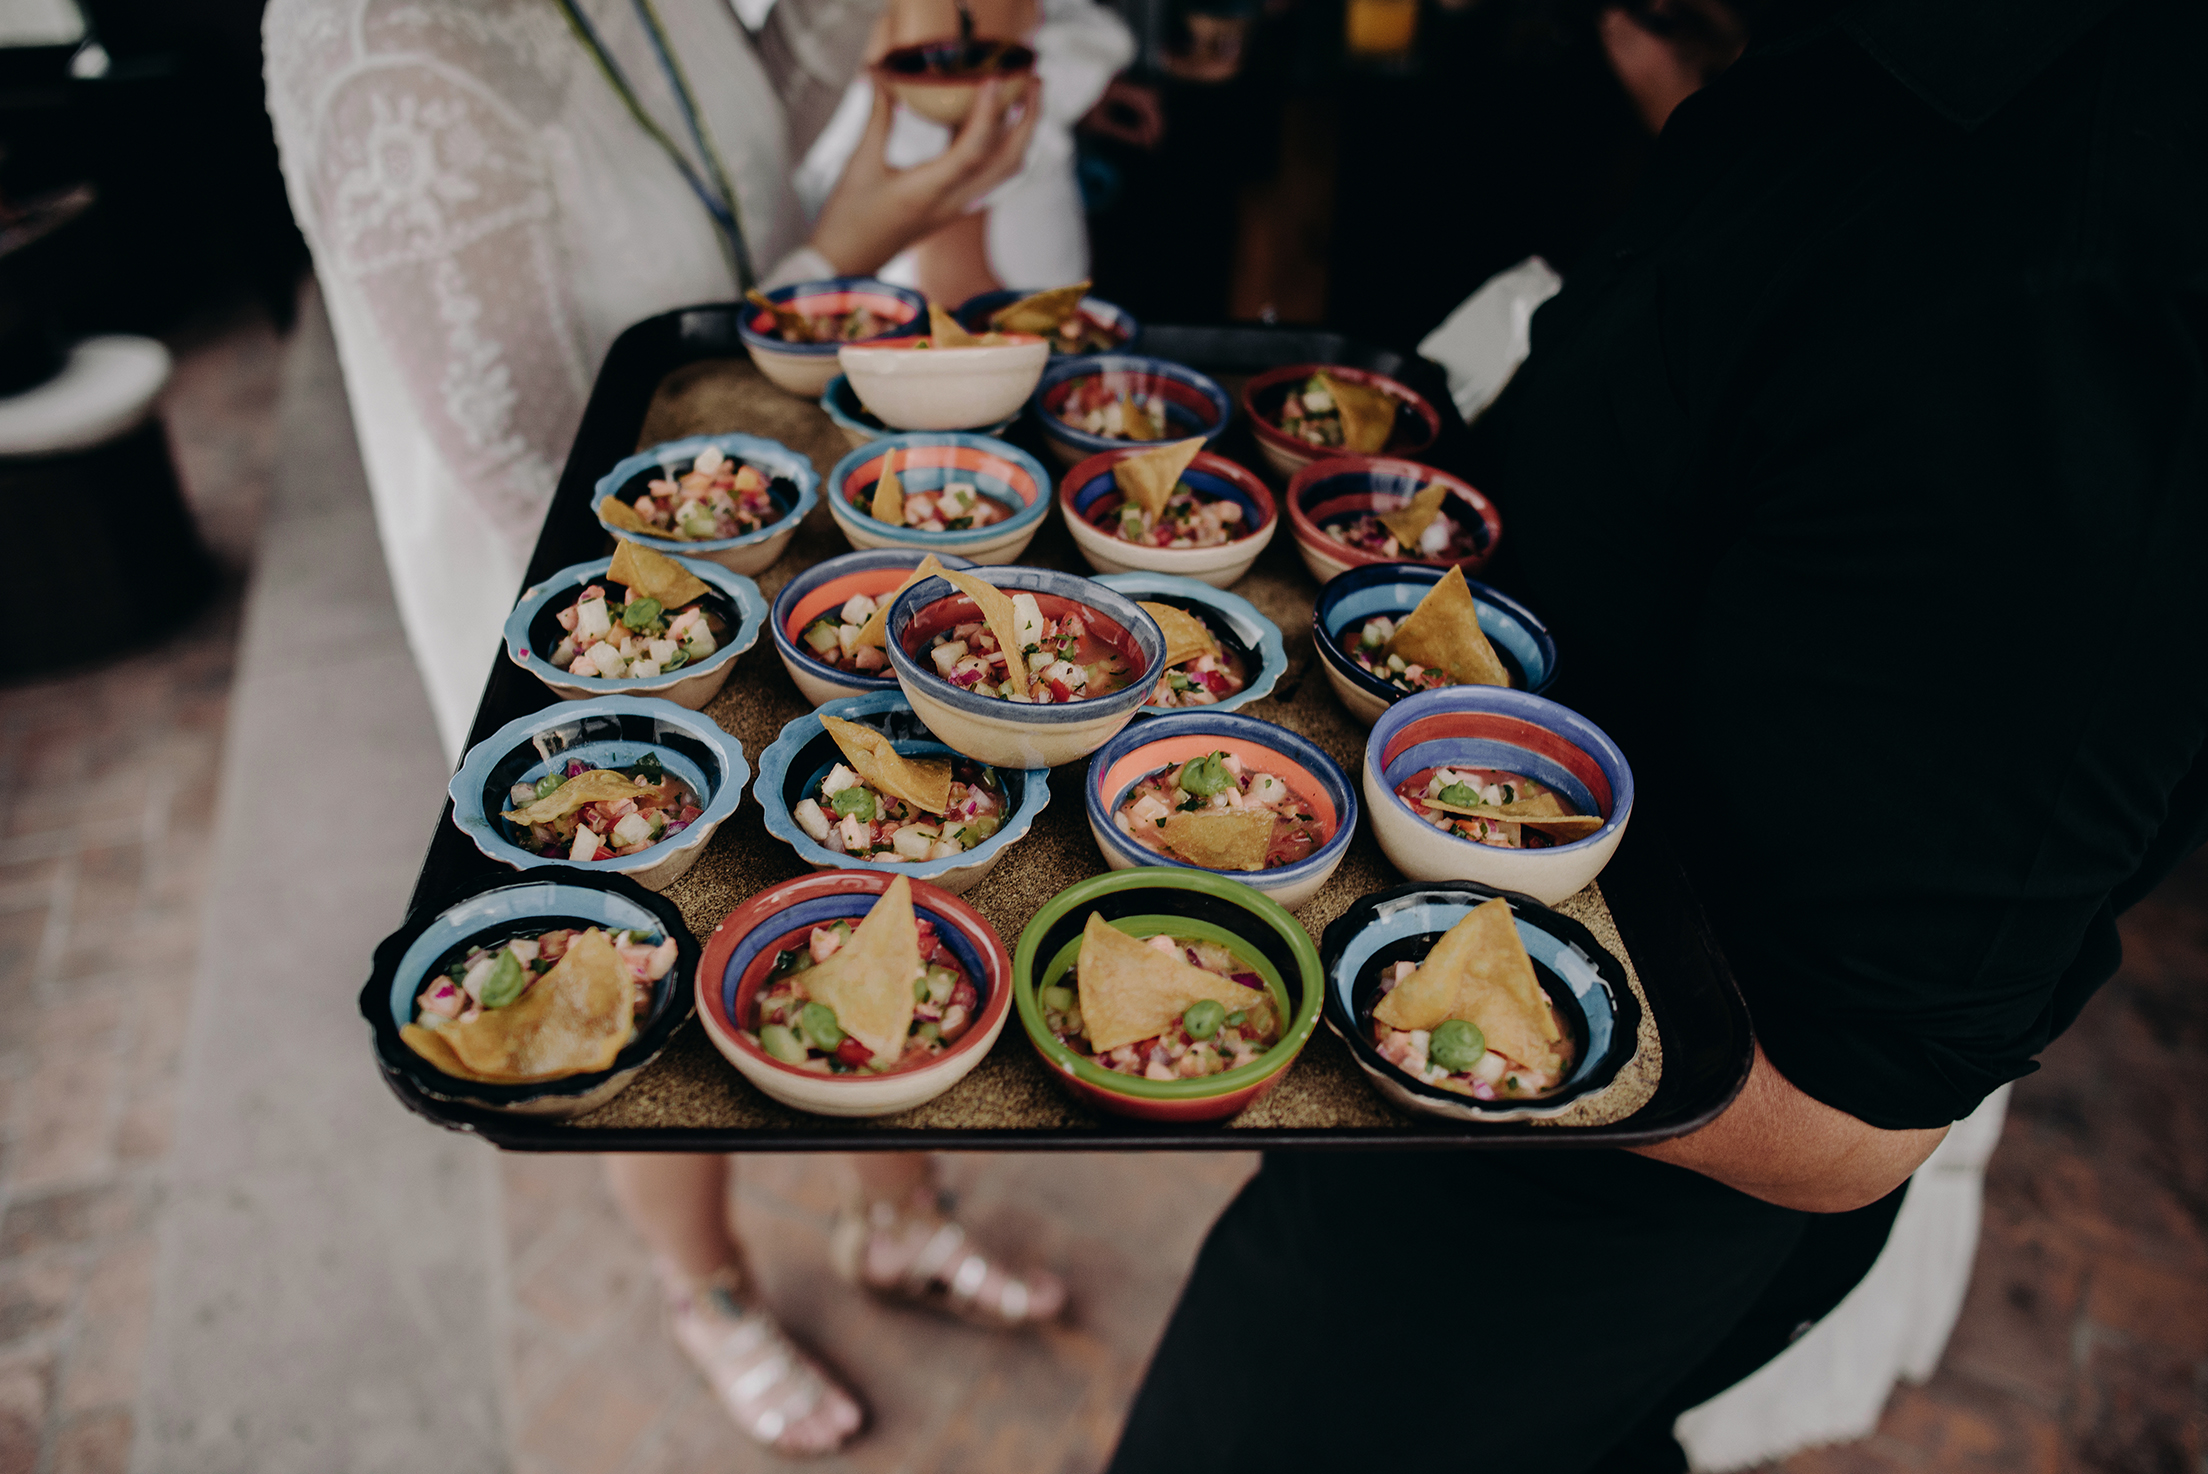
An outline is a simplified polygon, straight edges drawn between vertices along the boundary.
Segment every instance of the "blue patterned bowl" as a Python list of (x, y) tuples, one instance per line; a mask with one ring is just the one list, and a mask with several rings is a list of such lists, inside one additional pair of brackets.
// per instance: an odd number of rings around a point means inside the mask
[[(894, 676), (885, 668), (881, 674), (863, 674), (820, 661), (801, 640), (802, 631), (813, 621), (842, 606), (854, 595), (862, 594), (878, 600), (894, 588), (929, 554), (909, 549), (874, 549), (843, 554), (812, 565), (796, 573), (776, 596), (769, 621), (770, 637), (785, 667), (802, 694), (815, 706), (839, 698), (899, 689)], [(970, 560), (953, 555), (936, 555), (943, 566), (961, 571), (975, 566)]]
[(1168, 422), (1166, 441), (1200, 436), (1213, 441), (1229, 426), (1233, 403), (1216, 381), (1192, 369), (1163, 359), (1125, 354), (1057, 356), (1046, 367), (1029, 403), (1053, 453), (1068, 468), (1105, 451), (1123, 449), (1135, 442), (1081, 430), (1061, 417), (1069, 398), (1080, 384), (1098, 380), (1114, 393), (1163, 396)]
[[(1079, 310), (1093, 325), (1115, 336), (1112, 351), (1130, 351), (1140, 336), (1140, 324), (1126, 309), (1092, 296), (1083, 296)], [(992, 314), (1032, 294), (1019, 289), (999, 289), (975, 295), (960, 305), (955, 315), (962, 326), (977, 334), (989, 331), (988, 320)], [(1058, 339), (1052, 338), (1053, 352), (1059, 352)]]
[[(897, 548), (956, 555), (984, 564), (1012, 563), (1028, 546), (1049, 510), (1053, 485), (1043, 466), (1027, 453), (1003, 441), (970, 432), (903, 432), (856, 447), (833, 466), (827, 483), (831, 517), (855, 549)], [(981, 495), (1013, 511), (1009, 518), (978, 528), (926, 531), (884, 523), (860, 508), (855, 499), (863, 493), (870, 501), (886, 452), (896, 452), (896, 471), (907, 492), (931, 491), (956, 481), (972, 484)]]
[(700, 710), (721, 690), (737, 658), (755, 644), (766, 615), (766, 604), (755, 582), (713, 563), (679, 558), (674, 561), (712, 588), (701, 602), (728, 627), (717, 649), (706, 660), (651, 678), (608, 678), (576, 676), (553, 665), (547, 657), (566, 634), (556, 617), (586, 584), (603, 581), (612, 560), (603, 558), (567, 566), (525, 591), (507, 621), (504, 631), (508, 657), (566, 701), (605, 695), (657, 696), (692, 710)]
[[(606, 532), (671, 556), (707, 559), (741, 575), (754, 576), (772, 566), (818, 499), (819, 477), (808, 458), (775, 441), (743, 433), (689, 437), (657, 445), (620, 460), (595, 486), (592, 509)], [(777, 520), (756, 531), (725, 539), (687, 540), (641, 535), (608, 524), (598, 506), (609, 496), (632, 504), (652, 480), (671, 478), (689, 470), (698, 455), (710, 446), (769, 477), (769, 489), (783, 513)]]
[(1196, 579), (1158, 573), (1132, 572), (1099, 576), (1095, 582), (1140, 603), (1163, 603), (1197, 616), (1243, 664), (1246, 675), (1244, 689), (1213, 703), (1194, 708), (1144, 704), (1144, 716), (1190, 710), (1229, 712), (1270, 695), (1287, 666), (1283, 637), (1279, 629), (1247, 600)]
[[(1346, 710), (1369, 726), (1406, 693), (1365, 671), (1348, 654), (1368, 620), (1383, 614), (1401, 622), (1446, 574), (1448, 570), (1420, 564), (1392, 563), (1350, 570), (1322, 586), (1314, 607), (1313, 640), (1329, 681)], [(1513, 677), (1513, 688), (1539, 693), (1553, 685), (1558, 669), (1557, 645), (1544, 623), (1523, 604), (1476, 580), (1468, 579), (1482, 630)]]

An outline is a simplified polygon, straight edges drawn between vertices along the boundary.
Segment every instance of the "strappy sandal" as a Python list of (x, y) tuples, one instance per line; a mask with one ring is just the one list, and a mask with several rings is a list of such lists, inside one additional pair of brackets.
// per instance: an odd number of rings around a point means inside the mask
[[(862, 1212), (849, 1209), (839, 1212), (830, 1234), (831, 1260), (840, 1276), (884, 1299), (927, 1307), (989, 1329), (1016, 1330), (1055, 1321), (1065, 1312), (1066, 1288), (1055, 1275), (1037, 1271), (1021, 1277), (999, 1269), (971, 1243), (966, 1228), (944, 1215), (899, 1211), (894, 1205), (877, 1201)], [(890, 1252), (880, 1256), (903, 1266), (885, 1277), (873, 1269), (877, 1248), (887, 1245)], [(995, 1277), (994, 1293), (984, 1293)]]
[[(739, 1300), (733, 1275), (693, 1289), (670, 1304), (672, 1332), (741, 1432), (771, 1451), (791, 1458), (835, 1453), (863, 1428), (865, 1413), (854, 1394), (831, 1378), (822, 1366), (793, 1342), (764, 1307)], [(830, 1409), (824, 1427), (814, 1427), (815, 1414)]]

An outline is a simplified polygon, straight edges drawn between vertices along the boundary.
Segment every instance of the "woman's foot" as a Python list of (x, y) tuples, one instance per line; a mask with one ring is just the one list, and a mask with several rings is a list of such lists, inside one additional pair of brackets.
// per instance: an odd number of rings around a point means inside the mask
[(1014, 1275), (973, 1247), (966, 1231), (926, 1195), (920, 1193), (903, 1206), (881, 1201), (839, 1214), (831, 1236), (832, 1258), (842, 1276), (883, 1297), (938, 1309), (974, 1324), (996, 1329), (1020, 1329), (1057, 1320), (1065, 1311), (1068, 1296), (1064, 1281), (1044, 1270)]
[(833, 1453), (861, 1429), (865, 1412), (852, 1393), (835, 1381), (816, 1360), (798, 1348), (763, 1306), (741, 1294), (737, 1272), (725, 1269), (707, 1282), (686, 1284), (669, 1293), (673, 1336), (689, 1356), (741, 1431), (770, 1450), (790, 1457)]

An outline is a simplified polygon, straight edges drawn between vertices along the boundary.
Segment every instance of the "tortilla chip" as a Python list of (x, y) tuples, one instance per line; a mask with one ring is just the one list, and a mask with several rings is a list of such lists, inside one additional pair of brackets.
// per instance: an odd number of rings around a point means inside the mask
[(605, 577), (630, 589), (632, 597), (646, 597), (656, 601), (666, 610), (673, 610), (700, 598), (710, 592), (710, 586), (690, 573), (672, 558), (624, 539), (617, 539), (617, 547)]
[(666, 539), (677, 539), (678, 533), (656, 528), (642, 517), (632, 506), (609, 495), (601, 500), (598, 510), (603, 521), (623, 532)]
[(886, 647), (886, 624), (889, 611), (898, 596), (921, 580), (944, 572), (943, 567), (934, 554), (928, 554), (896, 588), (877, 598), (877, 607), (854, 639), (855, 646)]
[(851, 766), (867, 784), (884, 793), (907, 802), (928, 813), (940, 816), (948, 809), (952, 766), (949, 757), (915, 758), (898, 754), (889, 738), (877, 729), (822, 713), (821, 722)]
[(1341, 419), (1346, 450), (1362, 454), (1379, 453), (1392, 436), (1399, 403), (1393, 396), (1381, 390), (1339, 380), (1321, 372), (1316, 376), (1333, 400)]
[(1551, 1046), (1562, 1037), (1517, 930), (1508, 902), (1498, 896), (1474, 908), (1439, 940), (1411, 976), (1388, 993), (1374, 1009), (1374, 1018), (1396, 1030), (1431, 1029), (1448, 1018), (1461, 1018), (1479, 1027), (1489, 1047), (1521, 1065), (1553, 1072), (1561, 1064)]
[(1123, 439), (1148, 442), (1162, 439), (1165, 432), (1162, 426), (1154, 425), (1145, 410), (1128, 395), (1123, 393), (1119, 398), (1122, 411)]
[(1140, 602), (1139, 606), (1157, 622), (1165, 638), (1165, 654), (1162, 667), (1171, 667), (1219, 649), (1218, 641), (1206, 625), (1195, 616), (1177, 607), (1160, 603)]
[(1226, 871), (1262, 871), (1275, 829), (1275, 816), (1269, 809), (1207, 810), (1174, 813), (1167, 818), (1161, 832), (1167, 846), (1191, 863), (1207, 869)]
[(813, 328), (805, 313), (790, 306), (773, 302), (761, 291), (755, 288), (746, 292), (747, 299), (755, 306), (772, 314), (776, 321), (776, 328), (786, 341), (813, 342)]
[(551, 793), (515, 810), (503, 812), (502, 817), (516, 824), (548, 824), (592, 802), (614, 802), (637, 795), (641, 787), (628, 776), (614, 769), (599, 768), (589, 770), (565, 781)]
[(1386, 649), (1410, 663), (1446, 671), (1454, 684), (1510, 685), (1509, 675), (1479, 626), (1477, 607), (1461, 567), (1451, 567), (1445, 577), (1431, 589), (1399, 627)]
[(1018, 639), (1018, 623), (1011, 597), (1002, 590), (971, 573), (946, 569), (939, 574), (975, 602), (987, 626), (996, 637), (1006, 657), (1007, 677), (1025, 689), (1026, 668), (1023, 648)]
[(809, 995), (833, 1009), (840, 1027), (871, 1050), (876, 1062), (891, 1063), (902, 1054), (914, 1009), (913, 983), (926, 969), (919, 951), (910, 880), (899, 874), (856, 927), (852, 936), (828, 959), (802, 975)]
[(1003, 332), (1027, 332), (1048, 336), (1056, 333), (1063, 323), (1074, 316), (1092, 284), (1088, 280), (1071, 285), (1033, 293), (998, 310), (990, 316), (989, 326)]
[(884, 452), (882, 469), (874, 492), (869, 515), (891, 526), (905, 526), (903, 487), (893, 467), (894, 452), (893, 448)]
[[(1127, 500), (1141, 507), (1154, 521), (1161, 516), (1174, 489), (1205, 443), (1203, 437), (1194, 437), (1130, 456), (1115, 463), (1113, 469), (1115, 483)], [(1134, 438), (1151, 439), (1156, 437), (1145, 435)]]
[(1447, 486), (1437, 483), (1419, 490), (1408, 505), (1391, 512), (1382, 514), (1377, 518), (1390, 532), (1406, 552), (1415, 551), (1428, 527), (1439, 514), (1447, 495)]
[(535, 980), (519, 1000), (504, 1008), (485, 1009), (472, 1021), (431, 1030), (410, 1024), (401, 1030), (407, 1043), (439, 1069), (460, 1078), (496, 1083), (529, 1083), (609, 1068), (634, 1034), (635, 976), (604, 931), (591, 927), (577, 935), (557, 963)]
[(1575, 815), (1565, 813), (1561, 801), (1551, 792), (1503, 805), (1455, 805), (1431, 798), (1419, 799), (1421, 807), (1453, 814), (1515, 823), (1542, 831), (1560, 839), (1578, 839), (1599, 830), (1606, 821), (1600, 815)]
[(1087, 917), (1076, 968), (1078, 1003), (1092, 1052), (1100, 1053), (1155, 1036), (1177, 1024), (1190, 1005), (1206, 997), (1218, 1001), (1231, 1012), (1271, 1004), (1267, 993), (1237, 983), (1161, 951), (1109, 924), (1094, 910)]
[(929, 344), (935, 348), (948, 348), (981, 346), (981, 340), (961, 326), (954, 316), (932, 301), (929, 306)]

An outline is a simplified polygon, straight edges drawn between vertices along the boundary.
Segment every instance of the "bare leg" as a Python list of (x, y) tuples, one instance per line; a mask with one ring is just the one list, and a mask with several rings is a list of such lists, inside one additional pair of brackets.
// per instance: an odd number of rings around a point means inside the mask
[(929, 1303), (985, 1325), (1012, 1328), (1054, 1320), (1066, 1309), (1067, 1289), (1058, 1276), (1039, 1269), (1016, 1275), (968, 1245), (964, 1229), (944, 1216), (932, 1156), (916, 1153), (859, 1153), (850, 1158), (860, 1206), (840, 1220), (836, 1235), (837, 1259), (844, 1273), (870, 1288)]
[(723, 1269), (743, 1270), (742, 1255), (726, 1217), (730, 1161), (723, 1155), (653, 1154), (608, 1155), (604, 1159), (609, 1187), (628, 1222), (660, 1260), (693, 1281), (707, 1280)]

